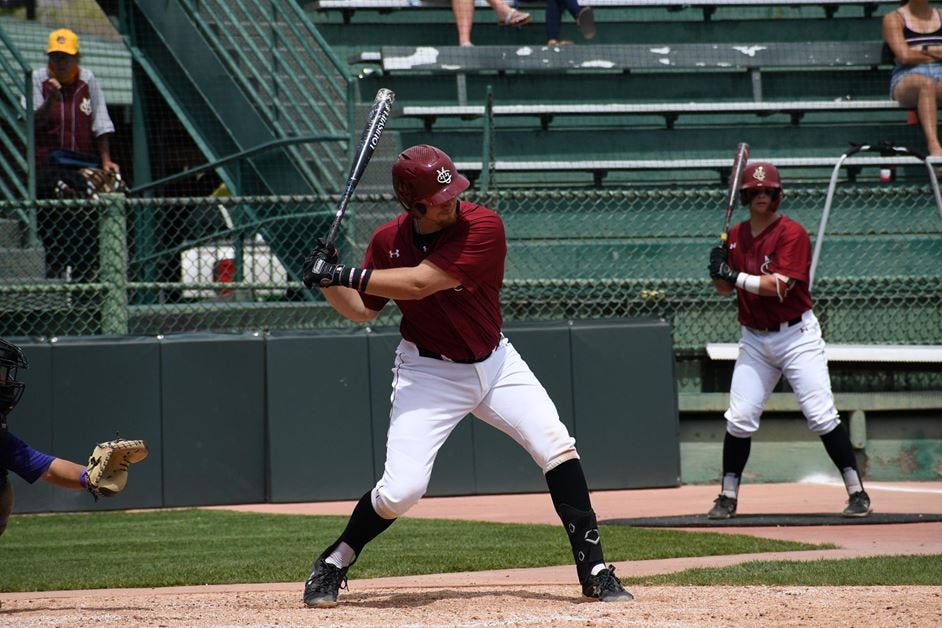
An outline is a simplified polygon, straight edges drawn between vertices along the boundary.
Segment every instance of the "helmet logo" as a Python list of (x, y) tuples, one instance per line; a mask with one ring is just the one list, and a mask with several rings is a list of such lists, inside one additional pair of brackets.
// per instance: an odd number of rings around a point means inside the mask
[(437, 182), (441, 184), (450, 184), (452, 181), (452, 176), (451, 172), (444, 167), (443, 167), (437, 171)]
[(753, 178), (759, 181), (765, 181), (767, 174), (764, 166), (759, 165), (754, 171), (753, 174)]

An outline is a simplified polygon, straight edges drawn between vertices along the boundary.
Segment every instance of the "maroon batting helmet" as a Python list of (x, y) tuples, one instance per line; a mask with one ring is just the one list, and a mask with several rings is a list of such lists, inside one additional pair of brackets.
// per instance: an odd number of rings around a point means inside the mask
[(768, 190), (772, 201), (771, 210), (776, 211), (784, 196), (779, 173), (772, 163), (764, 162), (756, 162), (748, 164), (744, 171), (740, 185), (740, 200), (743, 205), (749, 205), (748, 190), (763, 189)]
[(423, 144), (411, 147), (400, 153), (392, 169), (392, 180), (395, 193), (399, 201), (406, 210), (420, 209), (417, 205), (435, 205), (454, 198), (470, 186), (468, 179), (458, 173), (452, 160), (447, 154), (435, 147)]

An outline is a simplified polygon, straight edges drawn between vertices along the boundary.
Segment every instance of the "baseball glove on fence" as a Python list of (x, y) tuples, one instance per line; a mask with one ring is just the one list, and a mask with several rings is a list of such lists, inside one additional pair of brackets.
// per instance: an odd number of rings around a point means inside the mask
[(103, 442), (96, 445), (89, 459), (86, 472), (86, 487), (95, 497), (102, 496), (112, 496), (122, 491), (126, 487), (129, 465), (145, 459), (149, 453), (145, 442), (141, 440), (116, 439), (111, 441)]

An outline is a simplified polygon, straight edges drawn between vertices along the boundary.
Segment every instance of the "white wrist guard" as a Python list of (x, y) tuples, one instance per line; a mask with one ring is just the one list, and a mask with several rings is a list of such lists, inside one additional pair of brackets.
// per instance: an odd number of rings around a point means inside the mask
[(736, 287), (738, 288), (754, 294), (759, 294), (760, 282), (761, 278), (759, 276), (748, 274), (744, 272), (740, 272), (736, 280)]

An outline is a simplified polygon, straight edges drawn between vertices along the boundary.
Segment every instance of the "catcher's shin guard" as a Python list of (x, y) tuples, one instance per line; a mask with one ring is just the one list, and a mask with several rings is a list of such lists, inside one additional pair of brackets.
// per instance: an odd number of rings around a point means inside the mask
[(593, 511), (582, 511), (565, 504), (560, 504), (556, 509), (562, 521), (568, 535), (576, 565), (578, 578), (580, 583), (585, 583), (591, 575), (590, 571), (593, 566), (604, 562), (603, 554), (596, 516)]

